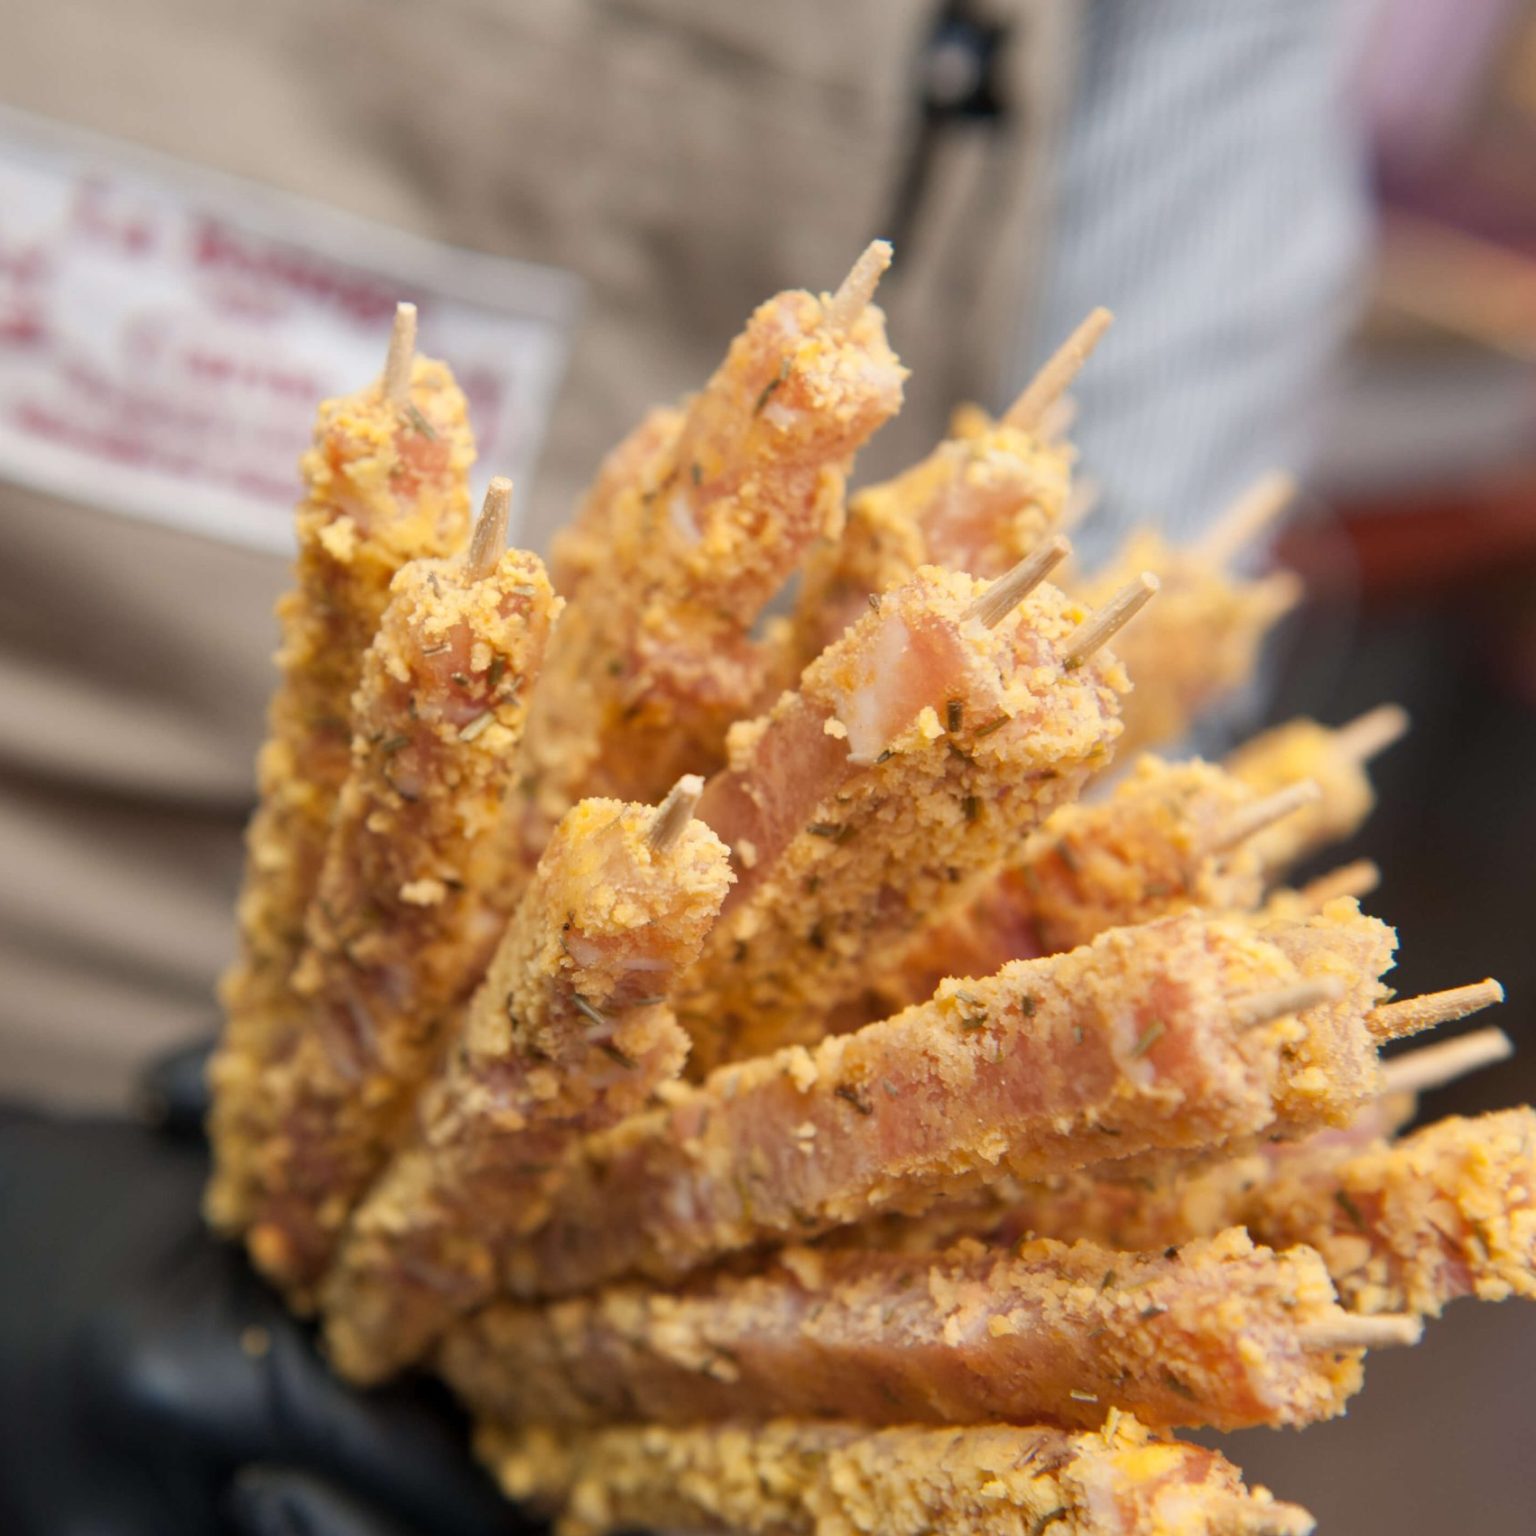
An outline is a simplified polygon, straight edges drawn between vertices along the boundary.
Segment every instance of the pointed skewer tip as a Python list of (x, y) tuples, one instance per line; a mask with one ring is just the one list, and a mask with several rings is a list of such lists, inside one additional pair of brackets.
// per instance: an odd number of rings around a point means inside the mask
[(1333, 735), (1333, 748), (1342, 758), (1362, 765), (1370, 761), (1402, 738), (1410, 728), (1411, 722), (1407, 711), (1398, 705), (1389, 703), (1378, 706), (1337, 728)]
[(891, 264), (894, 251), (889, 241), (878, 239), (871, 242), (860, 255), (836, 292), (826, 304), (826, 323), (833, 329), (846, 331), (867, 307), (884, 273)]
[(1461, 1036), (1407, 1052), (1382, 1063), (1383, 1094), (1418, 1093), (1443, 1086), (1464, 1076), (1509, 1059), (1514, 1053), (1514, 1044), (1502, 1029), (1489, 1027)]
[(1454, 1021), (1504, 1001), (1505, 994), (1502, 985), (1491, 977), (1480, 982), (1377, 1006), (1367, 1017), (1367, 1027), (1378, 1041), (1403, 1038), (1442, 1024)]
[(966, 619), (977, 619), (989, 628), (994, 628), (1032, 592), (1036, 589), (1050, 572), (1071, 554), (1071, 545), (1065, 537), (1054, 534), (993, 583), (969, 605), (964, 614)]
[(391, 332), (383, 378), (385, 396), (396, 405), (404, 405), (408, 400), (415, 352), (417, 325), (417, 310), (414, 304), (402, 302), (397, 305)]
[(1062, 664), (1070, 669), (1078, 666), (1102, 646), (1131, 620), (1161, 588), (1157, 575), (1144, 571), (1138, 578), (1119, 591), (1101, 608), (1082, 623), (1067, 640), (1062, 652)]
[(466, 564), (467, 573), (472, 580), (482, 580), (493, 572), (507, 544), (512, 488), (512, 482), (507, 477), (497, 476), (490, 481), (483, 504), (472, 533)]
[(1065, 393), (1111, 324), (1114, 317), (1108, 309), (1099, 306), (1091, 312), (1047, 361), (1004, 414), (1002, 423), (1021, 431), (1036, 431), (1040, 429), (1047, 410)]
[(647, 833), (647, 841), (656, 853), (665, 853), (675, 845), (693, 816), (703, 792), (705, 780), (699, 775), (685, 775), (680, 779), (656, 810)]

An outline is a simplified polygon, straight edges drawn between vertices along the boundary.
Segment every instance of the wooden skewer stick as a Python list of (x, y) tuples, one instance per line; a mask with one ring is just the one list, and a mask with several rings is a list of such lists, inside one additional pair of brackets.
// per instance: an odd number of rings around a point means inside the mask
[(1303, 1347), (1318, 1350), (1346, 1350), (1412, 1346), (1422, 1338), (1422, 1319), (1406, 1314), (1345, 1315), (1336, 1319), (1300, 1325), (1298, 1335)]
[(1112, 322), (1113, 316), (1107, 308), (1099, 307), (1092, 311), (1048, 360), (1005, 413), (1002, 419), (1004, 424), (1025, 431), (1038, 430), (1048, 408), (1065, 393)]
[(402, 301), (397, 306), (389, 343), (383, 377), (384, 391), (387, 398), (398, 406), (408, 402), (415, 351), (417, 327), (417, 310), (414, 304)]
[(1505, 992), (1496, 980), (1489, 978), (1484, 981), (1379, 1006), (1367, 1016), (1367, 1024), (1373, 1036), (1380, 1041), (1403, 1038), (1444, 1023), (1451, 1022), (1503, 1001)]
[(658, 807), (647, 833), (647, 842), (656, 853), (665, 853), (675, 845), (693, 816), (703, 791), (705, 780), (700, 776), (691, 774), (682, 776)]
[(1278, 1502), (1260, 1504), (1238, 1493), (1226, 1496), (1214, 1496), (1206, 1503), (1210, 1536), (1312, 1536), (1316, 1522), (1306, 1510), (1297, 1505)]
[(1306, 979), (1296, 983), (1258, 991), (1233, 999), (1229, 1005), (1232, 1022), (1240, 1029), (1255, 1027), (1335, 999), (1341, 995), (1344, 986), (1338, 978)]
[(1333, 750), (1347, 760), (1362, 764), (1369, 762), (1405, 735), (1411, 723), (1407, 711), (1395, 704), (1382, 704), (1340, 727), (1333, 734)]
[(836, 330), (847, 330), (867, 307), (884, 273), (891, 264), (893, 249), (888, 241), (877, 239), (866, 247), (826, 306), (826, 324)]
[(1322, 798), (1322, 788), (1316, 781), (1309, 778), (1300, 780), (1271, 794), (1257, 798), (1238, 809), (1220, 830), (1211, 845), (1211, 852), (1222, 852), (1232, 848), (1307, 805), (1314, 804)]
[(466, 562), (466, 572), (471, 580), (483, 580), (494, 571), (507, 543), (511, 499), (513, 487), (510, 479), (498, 475), (490, 481), (482, 508), (473, 530)]
[(1057, 535), (1045, 541), (1006, 573), (995, 581), (965, 610), (964, 618), (980, 620), (987, 628), (994, 628), (1071, 553), (1071, 545), (1063, 536)]
[(1050, 404), (1041, 415), (1038, 434), (1042, 441), (1053, 444), (1058, 443), (1068, 435), (1075, 424), (1079, 413), (1079, 405), (1074, 397), (1064, 394)]
[(1062, 656), (1063, 664), (1069, 668), (1078, 666), (1102, 646), (1137, 614), (1160, 588), (1161, 582), (1152, 572), (1143, 572), (1141, 576), (1123, 588), (1100, 609), (1081, 624), (1067, 640)]
[(1069, 532), (1080, 524), (1096, 510), (1102, 498), (1102, 485), (1091, 476), (1083, 476), (1075, 479), (1065, 502), (1060, 520), (1060, 528)]
[(1297, 894), (1312, 907), (1319, 910), (1330, 901), (1339, 897), (1362, 897), (1369, 894), (1379, 886), (1381, 877), (1380, 869), (1373, 860), (1364, 859), (1351, 862), (1321, 876), (1301, 887)]
[(1502, 1029), (1491, 1027), (1408, 1052), (1383, 1063), (1382, 1069), (1385, 1094), (1417, 1093), (1442, 1086), (1473, 1072), (1509, 1059), (1514, 1053), (1514, 1045)]
[(1254, 541), (1285, 509), (1295, 497), (1297, 486), (1292, 476), (1282, 472), (1274, 471), (1264, 476), (1238, 497), (1196, 544), (1195, 549), (1198, 554), (1215, 565), (1226, 566), (1238, 552)]

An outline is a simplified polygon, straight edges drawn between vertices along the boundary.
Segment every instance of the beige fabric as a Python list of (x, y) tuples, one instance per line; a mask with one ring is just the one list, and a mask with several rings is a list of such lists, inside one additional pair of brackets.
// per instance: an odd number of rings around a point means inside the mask
[[(17, 0), (0, 57), (0, 100), (267, 182), (449, 242), (563, 266), (587, 280), (588, 300), (523, 535), (541, 546), (606, 448), (652, 403), (698, 383), (754, 302), (783, 286), (831, 287), (881, 222), (910, 127), (914, 51), (930, 15), (926, 0), (782, 0), (764, 6), (702, 0), (451, 0), (409, 5), (366, 0)], [(212, 980), (229, 946), (237, 844), (266, 692), (279, 564), (242, 550), (47, 501), (0, 484), (0, 1062), (0, 1086), (99, 1103), (121, 1092), (131, 1063), (150, 1046), (213, 1023)], [(887, 294), (895, 344), (916, 371), (911, 405), (870, 462), (890, 465), (925, 451), (957, 396), (990, 390), (1020, 311), (1040, 212), (1028, 193), (1064, 88), (1065, 0), (1011, 0), (1018, 27), (1007, 65), (1019, 111), (1007, 135), (963, 136), (951, 145), (907, 271)]]

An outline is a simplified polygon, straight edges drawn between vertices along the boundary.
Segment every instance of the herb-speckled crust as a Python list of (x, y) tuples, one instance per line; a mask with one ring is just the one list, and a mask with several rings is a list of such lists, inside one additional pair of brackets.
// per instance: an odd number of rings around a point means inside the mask
[[(1317, 1049), (1307, 1047), (1312, 1014), (1325, 1010), (1329, 1050), (1346, 1025), (1333, 1003), (1256, 1028), (1235, 1025), (1232, 1005), (1243, 995), (1294, 984), (1306, 972), (1242, 920), (1206, 920), (1192, 914), (1110, 933), (1066, 955), (1012, 964), (985, 981), (946, 982), (932, 1001), (843, 1037), (718, 1069), (696, 1089), (677, 1089), (670, 1103), (586, 1142), (550, 1224), (514, 1253), (508, 1280), (523, 1294), (565, 1295), (629, 1273), (670, 1281), (719, 1256), (763, 1243), (802, 1239), (888, 1211), (915, 1214), (1009, 1176), (1028, 1179), (1158, 1150), (1196, 1152), (1286, 1131), (1304, 1109), (1316, 1124), (1343, 1119), (1379, 1089), (1379, 1075), (1332, 1098), (1310, 1080)], [(1318, 971), (1334, 963), (1323, 936), (1295, 945)], [(1354, 1028), (1375, 1060), (1364, 1018), (1368, 998), (1354, 1014)]]
[(1278, 1256), (1236, 1229), (1173, 1253), (1122, 1254), (1087, 1242), (1069, 1246), (1041, 1239), (1007, 1252), (968, 1242), (938, 1256), (792, 1248), (757, 1274), (709, 1278), (672, 1292), (627, 1286), (541, 1308), (502, 1303), (482, 1311), (447, 1339), (438, 1359), (446, 1377), (475, 1412), (499, 1420), (593, 1425), (611, 1422), (705, 1423), (730, 1418), (841, 1417), (872, 1425), (1016, 1423), (1098, 1428), (1110, 1408), (1128, 1411), (1150, 1427), (1297, 1425), (1337, 1415), (1361, 1381), (1360, 1352), (1310, 1349), (1300, 1330), (1343, 1320), (1323, 1261), (1306, 1247)]
[(882, 1017), (931, 995), (945, 976), (988, 975), (1009, 961), (1060, 952), (1088, 942), (1104, 931), (1194, 909), (1215, 913), (1252, 911), (1263, 901), (1265, 868), (1251, 844), (1219, 849), (1219, 834), (1232, 815), (1255, 798), (1236, 777), (1200, 760), (1172, 763), (1144, 755), (1107, 798), (1059, 807), (1024, 846), (1021, 859), (984, 887), (961, 913), (925, 926), (856, 1002), (866, 1018)]
[(743, 1536), (925, 1536), (941, 1530), (978, 1536), (1196, 1536), (1307, 1536), (1314, 1523), (1303, 1509), (1275, 1501), (1265, 1488), (1245, 1489), (1237, 1470), (1216, 1451), (1154, 1438), (1129, 1415), (1114, 1415), (1101, 1432), (1073, 1433), (1050, 1428), (874, 1429), (843, 1423), (726, 1424), (683, 1429), (652, 1427), (616, 1428), (571, 1436), (536, 1427), (481, 1426), (476, 1446), (509, 1496), (557, 1514), (558, 1536), (589, 1536), (635, 1528), (739, 1533)]
[(1527, 1106), (1470, 1118), (1446, 1118), (1394, 1143), (1382, 1142), (1363, 1151), (1330, 1148), (1309, 1159), (1287, 1160), (1252, 1196), (1245, 1216), (1271, 1242), (1309, 1242), (1321, 1252), (1347, 1305), (1365, 1313), (1410, 1311), (1437, 1316), (1448, 1302), (1464, 1296), (1497, 1301), (1516, 1296), (1536, 1299), (1536, 1112)]
[(320, 1276), (341, 1224), (388, 1154), (437, 1055), (445, 1024), (476, 985), (506, 917), (501, 894), (514, 854), (504, 821), (527, 704), (559, 605), (537, 557), (507, 551), (487, 575), (470, 575), (463, 560), (411, 562), (398, 573), (353, 701), (352, 767), (334, 811), (327, 849), (306, 920), (307, 944), (291, 976), (292, 1008), (303, 1027), (290, 1052), (264, 1070), (260, 1110), (265, 1138), (256, 1163), (260, 1185), (247, 1244), (263, 1273), (299, 1297)]
[(686, 1039), (662, 999), (675, 974), (694, 958), (725, 896), (731, 878), (723, 845), (696, 820), (663, 852), (650, 845), (653, 808), (597, 799), (582, 802), (563, 818), (516, 911), (443, 1070), (422, 1099), (416, 1132), (359, 1211), (324, 1293), (331, 1358), (353, 1379), (375, 1380), (413, 1359), (454, 1316), (494, 1290), (501, 1244), (539, 1224), (558, 1195), (561, 1155), (572, 1142), (642, 1108), (658, 1085), (677, 1077), (686, 1053)]
[(642, 423), (616, 465), (604, 469), (576, 538), (562, 547), (562, 568), (575, 576), (575, 591), (531, 722), (526, 839), (530, 866), (555, 820), (577, 799), (590, 794), (655, 801), (685, 772), (709, 773), (721, 761), (726, 730), (761, 694), (764, 659), (751, 634), (758, 615), (794, 570), (811, 540), (840, 527), (844, 481), (855, 451), (900, 405), (904, 372), (886, 343), (883, 317), (871, 306), (845, 331), (828, 326), (824, 301), (804, 292), (786, 292), (760, 305), (705, 388), (682, 407), (682, 420)]
[(260, 1116), (266, 1066), (290, 1052), (298, 1025), (287, 984), (304, 944), (305, 914), (324, 858), (331, 816), (351, 766), (351, 699), (398, 570), (411, 559), (448, 556), (463, 543), (469, 523), (468, 472), (475, 455), (464, 399), (444, 364), (419, 358), (414, 361), (408, 401), (403, 407), (386, 399), (380, 385), (321, 404), (313, 444), (300, 462), (306, 494), (296, 511), (296, 585), (277, 604), (283, 639), (276, 658), (281, 676), (269, 712), (269, 736), (257, 761), (259, 805), (247, 835), (247, 871), (238, 907), (242, 951), (220, 987), (228, 1022), (211, 1070), (214, 1095), (210, 1129), (216, 1165), (206, 1198), (206, 1214), (223, 1231), (241, 1231), (252, 1218), (264, 1132)]
[(799, 691), (732, 736), (732, 765), (708, 790), (699, 810), (732, 846), (743, 880), (729, 912), (678, 993), (678, 1012), (693, 1038), (698, 1069), (820, 1039), (830, 1016), (926, 924), (963, 903), (976, 883), (1109, 760), (1126, 680), (1113, 655), (1102, 651), (1075, 668), (1061, 659), (1066, 643), (1088, 612), (1046, 585), (991, 629), (967, 611), (989, 584), (927, 566), (893, 591), (805, 671)]

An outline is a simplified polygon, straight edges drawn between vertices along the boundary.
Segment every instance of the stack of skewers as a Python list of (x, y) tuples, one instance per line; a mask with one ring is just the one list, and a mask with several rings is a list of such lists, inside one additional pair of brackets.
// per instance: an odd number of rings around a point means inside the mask
[[(322, 407), (298, 516), (297, 588), (282, 603), (283, 642), (215, 1083), (209, 1216), (304, 1313), (318, 1313), (335, 1368), (363, 1385), (415, 1366), (441, 1372), (477, 1416), (479, 1448), (510, 1494), (553, 1512), (572, 1535), (635, 1526), (835, 1535), (1305, 1533), (1312, 1521), (1174, 1430), (1307, 1423), (1343, 1412), (1369, 1349), (1409, 1344), (1450, 1299), (1536, 1294), (1536, 1119), (1527, 1107), (1399, 1135), (1419, 1091), (1508, 1054), (1495, 1029), (1380, 1061), (1381, 1046), (1498, 1001), (1492, 981), (1399, 1001), (1385, 984), (1396, 936), (1358, 908), (1376, 874), (1361, 864), (1288, 889), (1285, 870), (1358, 827), (1373, 803), (1366, 765), (1406, 724), (1389, 706), (1336, 730), (1300, 720), (1253, 739), (1221, 764), (1136, 755), (1184, 737), (1196, 713), (1242, 682), (1295, 584), (1235, 574), (1233, 559), (1285, 502), (1283, 482), (1261, 484), (1198, 549), (1172, 550), (1147, 532), (1096, 577), (1074, 575), (1065, 532), (1076, 509), (1064, 393), (1109, 319), (1094, 314), (1000, 420), (970, 410), (927, 459), (887, 484), (846, 492), (855, 451), (900, 405), (903, 375), (871, 297), (890, 253), (877, 242), (833, 295), (786, 292), (761, 305), (700, 394), (650, 415), (607, 458), (550, 566), (505, 546), (511, 486), (495, 480), (471, 530), (466, 479), (473, 452), (463, 401), (444, 366), (415, 356), (413, 311), (402, 305), (381, 381)], [(798, 602), (769, 612), (797, 572)]]

